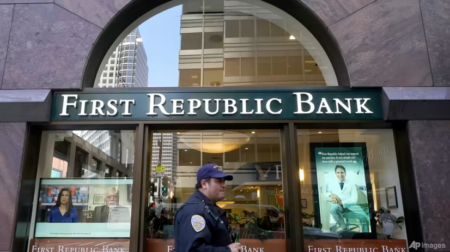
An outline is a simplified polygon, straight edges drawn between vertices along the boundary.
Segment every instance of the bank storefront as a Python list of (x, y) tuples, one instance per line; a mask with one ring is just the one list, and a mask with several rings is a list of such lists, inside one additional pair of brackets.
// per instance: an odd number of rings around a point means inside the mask
[(333, 56), (333, 47), (315, 38), (316, 33), (282, 10), (262, 1), (204, 1), (168, 2), (139, 16), (110, 44), (94, 47), (85, 71), (83, 90), (52, 90), (45, 101), (48, 120), (29, 123), (14, 245), (14, 251), (43, 252), (161, 252), (174, 250), (174, 216), (179, 208), (195, 192), (196, 172), (203, 165), (213, 162), (235, 178), (227, 183), (226, 198), (216, 204), (226, 211), (231, 233), (239, 234), (242, 251), (374, 252), (395, 251), (411, 251), (410, 244), (422, 236), (415, 184), (408, 145), (407, 127), (404, 121), (388, 121), (390, 96), (385, 88), (349, 88), (343, 59)]
[[(29, 250), (53, 249), (57, 251), (126, 251), (137, 245), (148, 251), (171, 251), (173, 247), (173, 219), (177, 210), (195, 190), (196, 169), (207, 163), (215, 163), (236, 178), (227, 184), (226, 198), (217, 204), (227, 211), (232, 232), (238, 232), (245, 251), (288, 251), (289, 246), (304, 246), (306, 251), (340, 251), (344, 249), (359, 251), (394, 251), (399, 248), (406, 249), (408, 241), (400, 176), (396, 137), (402, 130), (382, 121), (381, 89), (317, 88), (225, 88), (218, 89), (205, 88), (189, 89), (88, 89), (77, 92), (54, 92), (50, 125), (42, 125), (40, 147), (34, 154), (38, 160)], [(64, 189), (68, 189), (75, 217), (63, 223), (58, 221), (56, 207)], [(333, 202), (330, 194), (338, 194), (342, 203)], [(344, 221), (345, 231), (338, 221)]]

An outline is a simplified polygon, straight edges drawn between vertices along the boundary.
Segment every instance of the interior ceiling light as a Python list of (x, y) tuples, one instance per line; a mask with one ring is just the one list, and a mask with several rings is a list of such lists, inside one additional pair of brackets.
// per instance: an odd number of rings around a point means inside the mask
[[(247, 135), (237, 132), (225, 130), (203, 130), (199, 131), (191, 131), (179, 134), (179, 140), (191, 148), (202, 152), (218, 154), (235, 150), (239, 148), (243, 145), (247, 143), (250, 139)], [(202, 139), (202, 141), (198, 140)]]
[(289, 38), (289, 40), (296, 40), (296, 39), (292, 34)]

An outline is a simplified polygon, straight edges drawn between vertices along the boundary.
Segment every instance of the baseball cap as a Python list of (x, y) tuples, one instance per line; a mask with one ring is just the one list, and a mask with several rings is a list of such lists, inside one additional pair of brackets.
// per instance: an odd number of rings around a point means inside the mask
[(199, 169), (197, 173), (197, 182), (198, 182), (204, 179), (211, 178), (223, 178), (226, 180), (233, 180), (233, 176), (228, 174), (224, 174), (221, 167), (220, 167), (216, 164), (206, 164)]

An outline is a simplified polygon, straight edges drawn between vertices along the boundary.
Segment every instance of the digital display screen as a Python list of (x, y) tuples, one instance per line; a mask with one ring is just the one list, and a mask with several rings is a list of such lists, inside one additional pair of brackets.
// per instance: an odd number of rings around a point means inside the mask
[(122, 238), (130, 236), (131, 204), (131, 197), (132, 179), (125, 178), (85, 179), (42, 179), (40, 184), (39, 193), (39, 200), (36, 218), (35, 238), (43, 238)]
[(318, 190), (318, 198), (316, 201), (320, 210), (316, 216), (316, 221), (322, 224), (322, 230), (325, 232), (339, 232), (344, 231), (360, 233), (372, 233), (369, 215), (370, 210), (369, 205), (371, 193), (368, 185), (370, 182), (369, 173), (367, 165), (367, 156), (364, 144), (349, 144), (355, 146), (341, 146), (337, 143), (334, 147), (331, 143), (326, 146), (312, 144), (311, 149)]

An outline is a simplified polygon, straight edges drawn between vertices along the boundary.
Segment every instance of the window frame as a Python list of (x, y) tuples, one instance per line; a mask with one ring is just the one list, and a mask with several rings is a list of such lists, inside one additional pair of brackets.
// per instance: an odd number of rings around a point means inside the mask
[[(35, 187), (42, 132), (48, 130), (135, 130), (136, 134), (133, 181), (133, 191), (131, 221), (130, 246), (129, 251), (138, 252), (146, 252), (146, 217), (148, 213), (148, 203), (149, 181), (144, 179), (149, 177), (148, 169), (144, 169), (151, 160), (151, 155), (146, 154), (152, 146), (149, 136), (153, 130), (185, 130), (218, 129), (279, 129), (281, 138), (281, 158), (283, 165), (283, 195), (285, 202), (285, 215), (290, 221), (285, 223), (286, 241), (286, 251), (303, 251), (303, 232), (302, 219), (298, 213), (301, 209), (301, 189), (299, 176), (288, 176), (298, 173), (299, 161), (297, 154), (297, 129), (393, 129), (399, 175), (404, 207), (405, 221), (409, 227), (406, 231), (408, 240), (420, 240), (422, 236), (422, 229), (420, 223), (419, 207), (411, 156), (409, 149), (400, 146), (409, 146), (408, 134), (405, 122), (391, 123), (379, 121), (352, 121), (316, 122), (292, 120), (286, 121), (246, 121), (234, 120), (232, 121), (212, 121), (153, 123), (132, 122), (92, 122), (80, 124), (68, 123), (30, 124), (27, 129), (27, 133), (20, 189), (16, 222), (16, 227), (22, 223), (28, 223), (27, 228), (22, 228), (15, 233), (12, 251), (23, 252), (27, 251), (28, 240), (31, 223), (31, 214), (29, 202), (33, 201)], [(111, 177), (115, 176), (110, 171)]]

